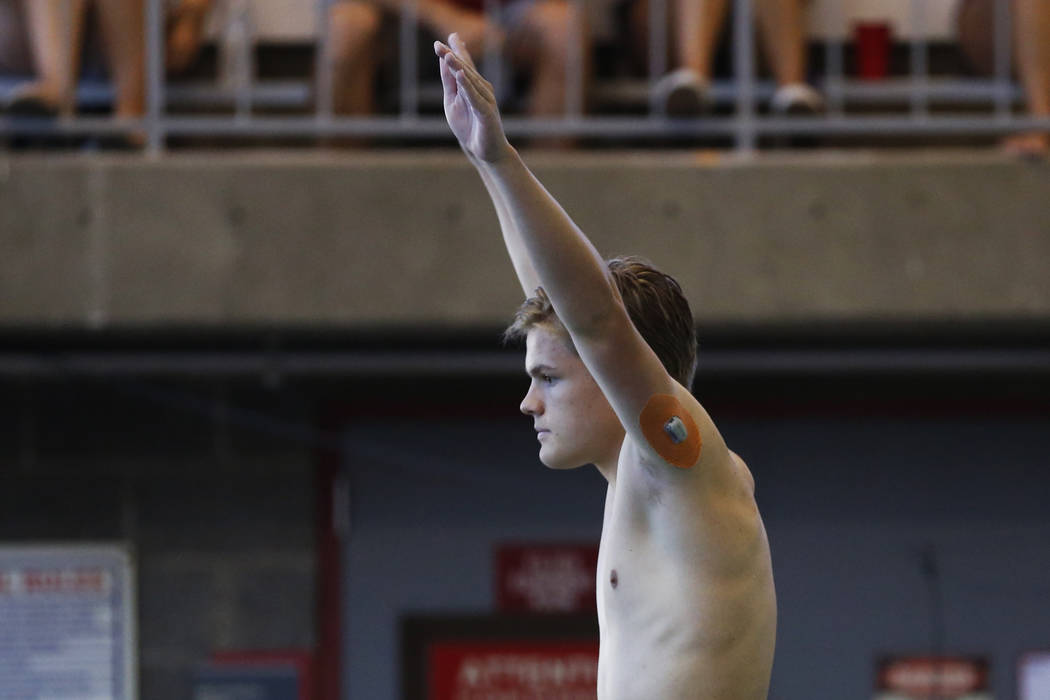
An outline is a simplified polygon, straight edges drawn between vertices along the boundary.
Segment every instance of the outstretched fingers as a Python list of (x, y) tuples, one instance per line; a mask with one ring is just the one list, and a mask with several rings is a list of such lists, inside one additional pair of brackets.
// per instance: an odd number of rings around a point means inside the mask
[[(439, 60), (439, 69), (444, 93), (447, 99), (454, 99), (458, 92), (457, 82), (448, 60), (442, 56)], [(447, 47), (444, 47), (447, 52)], [(441, 56), (440, 52), (438, 55)]]
[(472, 97), (492, 105), (496, 104), (492, 86), (478, 73), (476, 69), (469, 65), (455, 52), (449, 52), (444, 59), (448, 63), (461, 89), (465, 90)]

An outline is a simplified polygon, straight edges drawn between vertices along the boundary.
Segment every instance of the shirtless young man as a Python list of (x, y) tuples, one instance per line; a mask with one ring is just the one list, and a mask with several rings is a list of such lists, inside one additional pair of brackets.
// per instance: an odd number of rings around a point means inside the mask
[(606, 262), (524, 164), (505, 136), (491, 86), (479, 75), (458, 35), (451, 35), (448, 46), (437, 41), (447, 121), (493, 198), (510, 257), (527, 297), (509, 334), (526, 335), (526, 370), (533, 380), (520, 410), (533, 418), (543, 464), (563, 470), (593, 463), (608, 482), (597, 581), (600, 650), (597, 693), (601, 700), (761, 700), (767, 696), (775, 643), (776, 603), (767, 538), (754, 499), (754, 483), (745, 464), (727, 448), (709, 416), (689, 392), (695, 361), (695, 337), (688, 305), (674, 280), (635, 259)]

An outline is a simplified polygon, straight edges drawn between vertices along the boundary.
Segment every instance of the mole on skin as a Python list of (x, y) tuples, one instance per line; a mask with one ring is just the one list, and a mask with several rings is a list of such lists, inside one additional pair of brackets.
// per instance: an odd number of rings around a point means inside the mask
[(618, 584), (618, 578), (616, 570), (611, 570), (610, 581), (612, 588), (616, 588)]

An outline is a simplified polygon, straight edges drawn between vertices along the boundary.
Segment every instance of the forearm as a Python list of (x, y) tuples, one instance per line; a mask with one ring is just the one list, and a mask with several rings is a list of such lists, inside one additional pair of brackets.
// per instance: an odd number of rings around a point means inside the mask
[(532, 264), (514, 220), (511, 215), (501, 193), (488, 169), (479, 161), (468, 153), (468, 157), (475, 166), (495, 208), (505, 244), (513, 266), (526, 298), (533, 296), (540, 285), (539, 279)]
[[(501, 224), (513, 260), (516, 251), (531, 268), (550, 299), (560, 320), (574, 336), (590, 335), (618, 307), (619, 297), (609, 277), (603, 258), (553, 197), (527, 168), (516, 151), (509, 147), (506, 156), (493, 163), (476, 163), (499, 211), (503, 208)], [(518, 272), (524, 286), (525, 278)]]

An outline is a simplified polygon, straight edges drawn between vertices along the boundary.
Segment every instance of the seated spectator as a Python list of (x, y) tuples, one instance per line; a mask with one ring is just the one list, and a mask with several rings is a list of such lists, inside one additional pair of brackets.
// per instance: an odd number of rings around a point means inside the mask
[[(35, 75), (34, 79), (16, 86), (3, 99), (4, 111), (16, 115), (50, 116), (74, 111), (73, 96), (81, 58), (81, 43), (89, 4), (87, 0), (22, 0), (21, 8)], [(106, 62), (113, 80), (115, 97), (112, 113), (117, 117), (138, 118), (145, 112), (145, 0), (91, 0), (97, 15)], [(212, 0), (178, 0), (169, 3), (166, 56), (168, 69), (173, 72), (183, 70), (192, 62), (200, 46), (204, 20)], [(18, 17), (9, 5), (4, 16), (14, 20)]]
[[(479, 57), (489, 47), (499, 48), (514, 68), (530, 71), (527, 113), (532, 116), (551, 116), (564, 114), (567, 103), (567, 68), (571, 49), (579, 48), (586, 78), (586, 29), (583, 18), (567, 0), (511, 0), (502, 5), (500, 26), (493, 26), (484, 16), (482, 0), (418, 0), (418, 18), (423, 28), (435, 38), (444, 40), (455, 31)], [(342, 0), (332, 5), (330, 26), (333, 63), (334, 112), (344, 115), (369, 115), (375, 111), (375, 79), (380, 55), (380, 38), (383, 17), (396, 17), (408, 0)], [(581, 105), (585, 78), (578, 84)], [(572, 34), (579, 30), (582, 44)]]
[[(1050, 118), (1050, 4), (1043, 0), (1013, 0), (1011, 14), (1013, 22), (1012, 40), (1014, 69), (1019, 72), (1025, 93), (1028, 111), (1032, 116)], [(994, 74), (994, 4), (995, 0), (962, 0), (958, 7), (957, 19), (960, 43), (964, 52), (979, 73), (986, 75)], [(1050, 131), (1038, 130), (1009, 136), (1001, 143), (1006, 151), (1024, 157), (1047, 158), (1050, 154)]]
[[(730, 0), (667, 0), (669, 27), (668, 31), (670, 58), (673, 69), (656, 84), (653, 99), (671, 116), (681, 117), (694, 116), (711, 108), (710, 90), (713, 56), (724, 25)], [(764, 41), (764, 46), (778, 87), (771, 103), (772, 111), (781, 114), (814, 114), (824, 110), (823, 100), (817, 91), (805, 83), (806, 67), (805, 44), (803, 33), (802, 0), (753, 0), (752, 4)], [(631, 42), (645, 57), (649, 40), (649, 2), (656, 0), (632, 0), (630, 24), (635, 33)]]
[[(53, 115), (59, 112), (67, 113), (72, 111), (72, 101), (74, 66), (79, 59), (85, 5), (83, 0), (71, 0), (63, 7), (64, 3), (51, 0), (22, 0), (19, 6), (15, 8), (13, 0), (8, 0), (4, 18), (18, 24), (5, 28), (5, 34), (11, 39), (16, 32), (24, 37), (22, 44), (29, 52), (30, 73), (35, 75), (35, 80), (18, 85), (4, 96), (0, 105), (6, 113), (31, 116)], [(14, 44), (5, 42), (7, 49)]]

